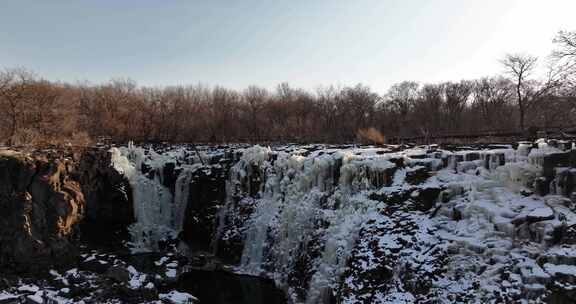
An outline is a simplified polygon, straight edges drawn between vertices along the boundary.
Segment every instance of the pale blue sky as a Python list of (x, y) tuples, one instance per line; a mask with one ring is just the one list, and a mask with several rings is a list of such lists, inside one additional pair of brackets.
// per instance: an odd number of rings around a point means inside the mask
[(427, 82), (473, 78), (501, 72), (497, 60), (507, 52), (525, 52), (542, 57), (546, 56), (552, 48), (551, 40), (558, 29), (576, 30), (576, 1), (502, 0), (467, 1), (463, 0), (315, 0), (269, 1), (263, 0), (193, 1), (143, 0), (137, 1), (101, 0), (97, 1), (79, 0), (60, 1), (0, 0), (0, 67), (23, 66), (50, 80), (103, 82), (113, 78), (128, 77), (144, 85), (190, 84), (199, 82), (210, 85), (218, 84), (239, 89), (254, 84), (272, 88), (284, 80), (296, 86), (312, 89), (320, 85), (365, 83), (381, 93), (392, 84), (404, 80)]

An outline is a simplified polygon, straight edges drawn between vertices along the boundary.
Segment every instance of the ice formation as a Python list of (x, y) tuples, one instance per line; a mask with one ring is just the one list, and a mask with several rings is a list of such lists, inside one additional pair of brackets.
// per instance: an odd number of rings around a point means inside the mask
[[(230, 220), (220, 220), (225, 240), (242, 239), (243, 246), (238, 271), (271, 277), (287, 290), (293, 303), (326, 303), (335, 298), (342, 303), (410, 303), (433, 299), (443, 303), (461, 302), (510, 301), (521, 299), (539, 301), (549, 294), (554, 278), (573, 269), (567, 265), (551, 264), (547, 266), (539, 265), (535, 251), (543, 255), (562, 247), (554, 237), (560, 227), (575, 225), (573, 212), (561, 206), (563, 200), (555, 196), (541, 196), (532, 194), (542, 177), (547, 156), (562, 150), (539, 143), (537, 148), (522, 143), (516, 150), (511, 147), (450, 152), (437, 149), (412, 149), (396, 152), (375, 153), (374, 149), (325, 149), (306, 154), (278, 151), (255, 147), (244, 150), (242, 157), (230, 171), (231, 192), (226, 211)], [(567, 193), (565, 189), (557, 191), (558, 177), (564, 171), (558, 169), (550, 185), (554, 194)]]
[[(148, 178), (142, 171), (142, 167), (146, 156), (143, 149), (131, 146), (124, 148), (111, 148), (113, 166), (120, 172), (124, 174), (128, 180), (132, 189), (134, 204), (134, 213), (136, 222), (128, 228), (132, 237), (132, 249), (136, 252), (158, 249), (157, 245), (158, 241), (167, 238), (174, 237), (175, 230), (172, 221), (173, 206), (172, 202), (173, 198), (171, 193), (162, 183), (162, 174), (156, 174), (153, 179)], [(164, 163), (164, 159), (155, 159), (155, 162), (151, 162), (152, 170), (162, 168)]]
[[(394, 145), (386, 148), (310, 146), (273, 148), (256, 146), (234, 151), (242, 157), (233, 160), (227, 168), (226, 195), (214, 222), (215, 232), (212, 247), (216, 255), (225, 257), (235, 264), (237, 272), (273, 278), (287, 293), (292, 303), (407, 303), (432, 301), (437, 303), (539, 301), (568, 294), (576, 280), (576, 217), (574, 205), (569, 198), (576, 187), (573, 152), (541, 140), (536, 143), (520, 143), (515, 149), (512, 145), (445, 150), (432, 146), (405, 149)], [(133, 188), (137, 223), (130, 228), (137, 249), (155, 250), (154, 243), (183, 229), (186, 206), (194, 195), (189, 188), (199, 164), (181, 162), (182, 152), (158, 154), (133, 147), (112, 149), (114, 166), (125, 174)], [(178, 171), (173, 191), (164, 184), (162, 172), (170, 162)], [(142, 168), (146, 168), (155, 174), (144, 173)]]

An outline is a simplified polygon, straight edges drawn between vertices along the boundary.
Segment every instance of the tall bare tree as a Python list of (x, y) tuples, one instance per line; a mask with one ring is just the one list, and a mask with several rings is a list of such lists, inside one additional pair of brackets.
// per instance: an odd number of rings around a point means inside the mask
[(560, 69), (563, 74), (565, 83), (569, 94), (576, 97), (576, 31), (559, 31), (553, 41), (556, 47), (551, 56), (558, 69)]
[(525, 128), (525, 120), (526, 112), (530, 104), (529, 96), (530, 86), (530, 78), (536, 68), (537, 58), (533, 56), (524, 54), (508, 54), (500, 61), (504, 67), (506, 72), (514, 83), (515, 87), (516, 97), (519, 114), (519, 127), (522, 132)]
[(389, 90), (386, 95), (388, 104), (390, 102), (390, 110), (394, 112), (398, 117), (397, 132), (402, 138), (410, 134), (410, 114), (419, 95), (419, 83), (412, 81), (405, 81), (394, 85)]

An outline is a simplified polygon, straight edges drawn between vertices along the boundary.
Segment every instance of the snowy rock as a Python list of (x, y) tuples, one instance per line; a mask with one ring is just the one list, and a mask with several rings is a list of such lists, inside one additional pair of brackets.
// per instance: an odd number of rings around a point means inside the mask
[(549, 271), (545, 272), (540, 266), (533, 262), (531, 263), (526, 263), (520, 266), (520, 272), (524, 283), (529, 284), (543, 284), (547, 283), (550, 279)]
[(44, 303), (44, 300), (42, 296), (42, 293), (36, 293), (38, 294), (30, 295), (26, 296), (26, 303), (29, 304), (40, 304)]
[(188, 293), (180, 292), (174, 290), (168, 293), (164, 294), (159, 294), (160, 301), (161, 300), (168, 302), (166, 303), (175, 304), (191, 304), (197, 301), (198, 301), (198, 299)]
[(527, 221), (532, 222), (536, 222), (554, 219), (554, 211), (549, 207), (541, 207), (543, 208), (539, 208), (535, 209), (529, 213), (526, 217)]
[(546, 263), (548, 264), (544, 264), (544, 269), (557, 280), (565, 283), (576, 284), (576, 266), (572, 265), (554, 264)]
[(34, 285), (23, 285), (18, 288), (18, 291), (22, 292), (35, 293), (39, 291), (40, 290), (38, 286)]
[(177, 274), (177, 273), (176, 269), (167, 269), (166, 273), (165, 271), (165, 276), (168, 278), (176, 278)]
[(5, 304), (16, 304), (20, 303), (19, 296), (15, 294), (10, 293), (5, 291), (0, 291), (0, 303)]

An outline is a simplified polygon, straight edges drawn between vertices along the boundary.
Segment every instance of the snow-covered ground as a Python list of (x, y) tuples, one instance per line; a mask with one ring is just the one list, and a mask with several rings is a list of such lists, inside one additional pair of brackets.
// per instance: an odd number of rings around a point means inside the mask
[(197, 303), (198, 299), (187, 293), (176, 290), (174, 284), (182, 270), (178, 263), (178, 257), (172, 253), (158, 254), (153, 266), (146, 269), (138, 270), (130, 263), (139, 260), (154, 261), (153, 256), (138, 258), (120, 258), (112, 254), (94, 250), (87, 250), (82, 255), (78, 264), (69, 269), (52, 269), (44, 273), (38, 273), (36, 277), (30, 276), (17, 277), (12, 274), (2, 279), (3, 286), (0, 290), (0, 303), (28, 303), (51, 304), (94, 303), (149, 303), (188, 304)]

